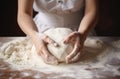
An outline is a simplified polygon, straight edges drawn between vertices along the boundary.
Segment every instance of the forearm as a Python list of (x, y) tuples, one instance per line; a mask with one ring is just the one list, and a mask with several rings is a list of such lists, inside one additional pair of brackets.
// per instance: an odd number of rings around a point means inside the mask
[(86, 14), (83, 18), (80, 24), (78, 31), (79, 32), (84, 35), (87, 36), (89, 33), (95, 26), (97, 22), (98, 18), (98, 16), (96, 12), (90, 12)]
[(39, 41), (39, 34), (35, 24), (31, 16), (27, 14), (18, 14), (18, 23), (20, 27), (25, 34), (30, 37), (31, 40), (36, 47), (39, 47), (39, 43), (38, 45)]
[(80, 26), (78, 30), (85, 38), (89, 33), (95, 26), (97, 22), (98, 18), (98, 0), (85, 0), (85, 7), (84, 16), (80, 24)]
[(33, 17), (27, 14), (23, 13), (22, 14), (18, 14), (18, 23), (23, 32), (27, 35), (31, 37), (35, 36), (38, 32), (37, 28), (32, 18)]
[(23, 32), (30, 37), (34, 38), (34, 35), (35, 37), (38, 32), (37, 28), (34, 22), (32, 17), (33, 15), (33, 4), (34, 0), (18, 0), (18, 12), (17, 17), (18, 23)]

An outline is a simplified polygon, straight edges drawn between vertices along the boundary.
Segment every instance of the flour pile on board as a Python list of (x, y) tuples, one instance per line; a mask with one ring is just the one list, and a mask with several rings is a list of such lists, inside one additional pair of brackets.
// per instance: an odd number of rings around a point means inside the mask
[[(84, 52), (83, 58), (82, 56), (80, 60), (78, 63), (70, 64), (68, 64), (62, 63), (58, 65), (49, 65), (44, 63), (41, 58), (37, 53), (31, 41), (31, 40), (26, 37), (27, 38), (21, 38), (13, 40), (4, 44), (0, 49), (0, 58), (4, 59), (6, 62), (10, 63), (12, 68), (20, 69), (31, 69), (40, 71), (49, 73), (54, 72), (66, 72), (70, 74), (71, 72), (71, 76), (80, 76), (82, 78), (91, 78), (93, 73), (84, 69), (91, 68), (101, 68), (105, 70), (103, 71), (110, 71), (114, 73), (114, 75), (120, 75), (120, 73), (117, 69), (119, 68), (120, 64), (120, 52), (116, 51), (117, 52), (113, 52), (113, 50), (111, 50), (111, 46), (108, 46), (104, 44), (101, 40), (88, 37), (86, 41), (85, 42), (85, 47), (84, 47), (82, 52)], [(65, 76), (65, 73), (64, 74)], [(74, 74), (75, 73), (77, 74)], [(84, 74), (85, 73), (87, 74)]]

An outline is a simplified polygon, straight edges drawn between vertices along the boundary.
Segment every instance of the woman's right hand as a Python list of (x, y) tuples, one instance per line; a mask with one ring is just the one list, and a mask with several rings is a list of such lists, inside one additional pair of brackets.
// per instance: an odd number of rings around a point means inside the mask
[(45, 63), (50, 64), (58, 64), (58, 62), (57, 58), (52, 55), (49, 51), (47, 47), (47, 44), (53, 44), (54, 46), (58, 46), (58, 45), (55, 41), (50, 38), (48, 38), (50, 37), (44, 34), (39, 34), (35, 35), (33, 38), (32, 36), (32, 40), (34, 44), (37, 51), (38, 55), (40, 55)]
[(33, 20), (32, 15), (33, 17), (33, 6), (34, 0), (18, 0), (18, 15), (17, 17), (18, 23), (23, 32), (30, 37), (33, 43), (34, 44), (39, 55), (41, 56), (45, 63), (52, 64), (57, 64), (57, 58), (56, 58), (48, 51), (47, 46), (48, 43), (53, 43), (51, 44), (56, 43), (47, 36), (43, 35), (42, 36), (44, 37), (41, 37), (39, 36), (37, 27)]

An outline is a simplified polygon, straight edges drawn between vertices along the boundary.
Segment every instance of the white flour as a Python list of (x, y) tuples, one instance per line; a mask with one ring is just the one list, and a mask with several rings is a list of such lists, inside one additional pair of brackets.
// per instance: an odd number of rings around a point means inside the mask
[[(61, 75), (57, 76), (59, 75), (54, 76), (54, 78), (69, 76), (69, 77), (77, 79), (84, 78), (92, 78), (93, 76), (98, 77), (102, 74), (103, 78), (103, 72), (105, 76), (106, 74), (104, 73), (108, 72), (112, 72), (111, 73), (106, 75), (120, 75), (120, 71), (116, 70), (119, 68), (120, 68), (120, 52), (118, 48), (115, 53), (114, 48), (113, 50), (111, 46), (106, 46), (106, 44), (102, 44), (104, 43), (102, 41), (98, 39), (88, 38), (85, 43), (85, 49), (84, 47), (83, 52), (85, 52), (85, 55), (82, 57), (80, 62), (73, 64), (66, 64), (52, 65), (48, 65), (43, 62), (32, 47), (33, 46), (31, 42), (28, 38), (19, 38), (21, 39), (17, 39), (4, 44), (0, 49), (0, 58), (3, 58), (5, 61), (10, 63), (12, 68), (21, 70), (22, 69), (31, 69), (36, 70), (41, 72), (50, 73), (61, 73)], [(39, 77), (37, 74), (35, 77)], [(30, 75), (28, 74), (26, 73), (26, 75)], [(48, 78), (50, 79), (52, 77)], [(97, 71), (98, 68), (98, 73)], [(95, 73), (94, 75), (92, 74)], [(116, 45), (116, 42), (115, 43)], [(93, 71), (90, 71), (91, 70)]]
[[(47, 73), (61, 73), (66, 72), (63, 74), (59, 76), (68, 76), (68, 73), (70, 78), (70, 76), (74, 78), (75, 77), (80, 75), (82, 79), (82, 77), (88, 78), (87, 77), (91, 78), (92, 76), (91, 77), (91, 72), (84, 70), (85, 66), (82, 66), (82, 63), (81, 66), (77, 64), (68, 64), (70, 65), (65, 64), (61, 64), (56, 66), (54, 65), (49, 65), (45, 64), (37, 54), (38, 53), (36, 53), (34, 48), (32, 48), (32, 44), (30, 40), (26, 38), (19, 38), (21, 39), (17, 39), (4, 44), (1, 48), (0, 51), (0, 58), (3, 58), (5, 61), (10, 63), (12, 68), (15, 69), (21, 70), (22, 69), (31, 69), (36, 70)], [(80, 67), (80, 70), (78, 71), (78, 70)], [(78, 73), (76, 73), (77, 71), (79, 72)], [(28, 75), (27, 72), (26, 74)], [(75, 73), (77, 74), (72, 74)], [(84, 74), (85, 73), (87, 74)]]

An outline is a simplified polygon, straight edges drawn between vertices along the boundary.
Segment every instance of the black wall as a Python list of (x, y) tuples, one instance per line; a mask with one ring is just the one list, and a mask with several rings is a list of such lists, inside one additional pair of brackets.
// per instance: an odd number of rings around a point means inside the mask
[(120, 20), (119, 22), (120, 19), (119, 14), (120, 16), (120, 12), (119, 8), (120, 6), (118, 1), (120, 0), (99, 0), (100, 4), (99, 2), (99, 6), (100, 16), (99, 21), (97, 25), (96, 30), (98, 35), (111, 36), (120, 36)]
[[(95, 29), (96, 29), (97, 34), (100, 36), (120, 36), (120, 31), (119, 31), (120, 29), (119, 16), (120, 12), (119, 14), (119, 8), (120, 6), (118, 5), (119, 1), (118, 3), (119, 0), (99, 0), (100, 2), (99, 8), (100, 14), (100, 18), (98, 23)], [(17, 23), (17, 0), (1, 0), (0, 4), (1, 8), (0, 11), (1, 9), (0, 14), (0, 36), (24, 36), (26, 35), (22, 32)]]
[(25, 35), (21, 30), (18, 25), (17, 22), (17, 0), (2, 0), (0, 3), (1, 7), (0, 16), (0, 36), (21, 36)]

